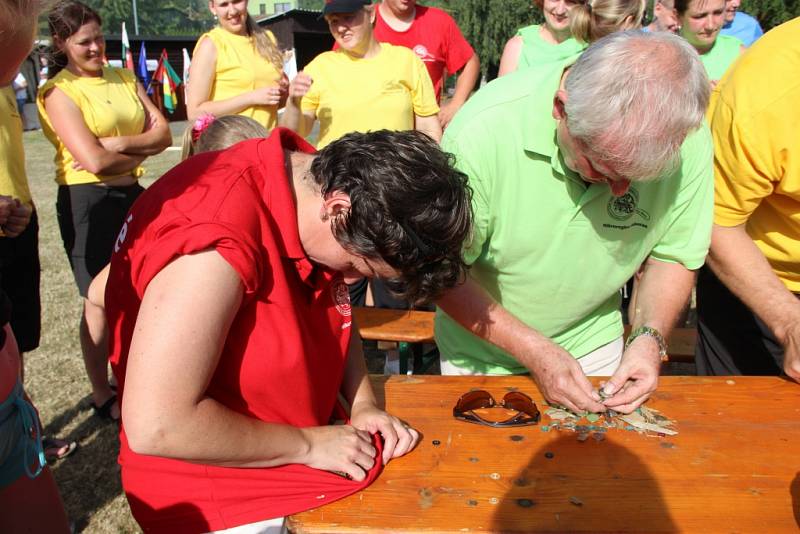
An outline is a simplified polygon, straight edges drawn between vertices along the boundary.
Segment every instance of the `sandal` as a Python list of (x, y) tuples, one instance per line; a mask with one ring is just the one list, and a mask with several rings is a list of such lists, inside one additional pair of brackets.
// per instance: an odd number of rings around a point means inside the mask
[(110, 421), (119, 422), (120, 417), (113, 417), (111, 411), (114, 404), (117, 400), (117, 395), (112, 395), (103, 405), (97, 406), (93, 401), (89, 403), (93, 410), (95, 415), (103, 419), (110, 420)]
[(52, 463), (65, 458), (73, 454), (78, 447), (78, 443), (75, 441), (71, 441), (55, 438), (48, 438), (46, 437), (42, 439), (42, 444), (47, 462)]

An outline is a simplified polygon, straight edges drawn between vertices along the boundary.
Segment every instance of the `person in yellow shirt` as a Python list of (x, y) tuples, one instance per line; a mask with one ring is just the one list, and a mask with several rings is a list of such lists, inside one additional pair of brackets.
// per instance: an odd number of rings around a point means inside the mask
[(331, 0), (324, 5), (323, 13), (339, 48), (319, 55), (291, 82), (289, 89), (289, 98), (280, 124), (306, 136), (317, 119), (320, 123), (320, 133), (317, 148), (322, 148), (347, 133), (355, 131), (364, 132), (384, 129), (400, 131), (405, 130), (416, 130), (424, 132), (438, 142), (443, 132), (437, 117), (439, 109), (431, 80), (423, 63), (414, 52), (407, 48), (378, 42), (373, 35), (375, 8), (366, 0)]
[(699, 339), (696, 354), (698, 373), (704, 375), (777, 375), (783, 373), (800, 383), (800, 192), (800, 95), (800, 17), (773, 29), (757, 41), (722, 80), (713, 94), (708, 114), (715, 146), (715, 221), (707, 265), (698, 278), (697, 295)]
[[(22, 363), (14, 333), (9, 321), (14, 312), (4, 292), (0, 288), (0, 532), (43, 532), (62, 534), (70, 532), (69, 522), (53, 476), (45, 460), (45, 447), (41, 434), (41, 425), (35, 408), (23, 387), (21, 373)], [(5, 192), (15, 190), (16, 198), (0, 195), (0, 223), (5, 235), (1, 241), (26, 230), (31, 212), (31, 206), (21, 202), (20, 196), (24, 197), (28, 186), (24, 174), (24, 158), (22, 148), (22, 125), (10, 85), (20, 65), (31, 50), (36, 32), (40, 2), (33, 0), (18, 0), (0, 3), (0, 74), (0, 130), (0, 181)], [(5, 249), (2, 258), (5, 264), (5, 254), (12, 251)]]
[(55, 147), (56, 181), (59, 185), (56, 209), (63, 242), (84, 305), (80, 323), (80, 337), (85, 366), (92, 386), (93, 406), (98, 415), (115, 420), (119, 419), (119, 408), (108, 380), (107, 323), (102, 309), (91, 304), (86, 297), (90, 280), (108, 263), (116, 239), (129, 209), (143, 189), (136, 181), (143, 171), (140, 165), (147, 157), (161, 152), (172, 143), (167, 122), (150, 100), (131, 71), (103, 66), (105, 44), (99, 15), (83, 3), (72, 0), (63, 0), (53, 7), (47, 19), (57, 52), (50, 79), (38, 91), (37, 104), (45, 136)]
[(194, 120), (204, 113), (218, 117), (234, 114), (250, 117), (270, 129), (276, 125), (278, 109), (285, 99), (287, 82), (283, 73), (283, 58), (272, 33), (259, 27), (247, 11), (247, 0), (209, 0), (209, 8), (218, 20), (219, 26), (199, 38), (194, 50), (186, 94), (188, 119)]

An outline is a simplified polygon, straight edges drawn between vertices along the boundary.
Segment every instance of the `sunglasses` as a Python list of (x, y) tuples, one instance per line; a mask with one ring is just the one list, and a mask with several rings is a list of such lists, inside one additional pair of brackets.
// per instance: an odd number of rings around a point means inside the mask
[[(537, 424), (540, 419), (540, 413), (534, 401), (527, 395), (521, 392), (513, 391), (506, 393), (499, 404), (490, 393), (484, 390), (474, 390), (466, 393), (461, 396), (453, 409), (453, 416), (457, 419), (477, 424), (494, 427), (511, 427), (531, 425)], [(498, 421), (488, 421), (473, 411), (487, 408), (503, 408), (519, 412), (506, 420)]]

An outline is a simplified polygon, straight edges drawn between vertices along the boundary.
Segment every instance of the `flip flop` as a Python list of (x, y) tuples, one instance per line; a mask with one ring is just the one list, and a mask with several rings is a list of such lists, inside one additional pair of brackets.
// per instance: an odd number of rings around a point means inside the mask
[(119, 417), (112, 417), (111, 410), (114, 404), (117, 400), (117, 395), (113, 395), (101, 406), (97, 406), (93, 401), (89, 403), (93, 410), (95, 415), (103, 419), (110, 420), (110, 421), (119, 422)]
[(46, 437), (42, 439), (42, 446), (45, 452), (45, 456), (48, 463), (53, 463), (59, 460), (61, 460), (73, 454), (78, 447), (78, 443), (75, 441), (69, 441), (56, 438), (48, 438)]

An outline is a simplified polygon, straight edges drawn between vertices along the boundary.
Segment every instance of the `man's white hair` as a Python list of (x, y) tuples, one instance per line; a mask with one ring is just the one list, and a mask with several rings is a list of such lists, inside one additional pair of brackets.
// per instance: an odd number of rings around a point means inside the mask
[(675, 168), (680, 163), (680, 148), (687, 134), (701, 125), (709, 101), (710, 83), (696, 51), (683, 39), (667, 32), (625, 31), (606, 36), (590, 46), (569, 71), (565, 80), (567, 127), (570, 133), (592, 157), (612, 167), (618, 174), (632, 180), (654, 179)]

